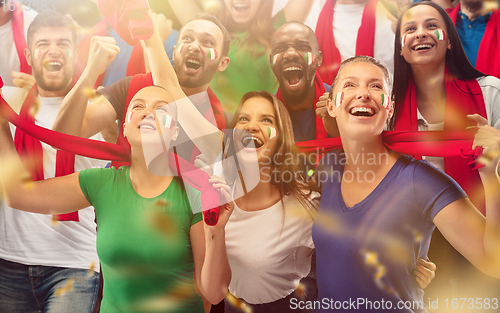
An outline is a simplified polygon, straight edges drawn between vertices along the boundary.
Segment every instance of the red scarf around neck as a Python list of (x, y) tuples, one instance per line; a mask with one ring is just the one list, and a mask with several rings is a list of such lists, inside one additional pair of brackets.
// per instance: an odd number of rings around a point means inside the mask
[[(27, 47), (26, 40), (24, 33), (24, 11), (19, 2), (15, 0), (11, 0), (15, 7), (14, 11), (11, 12), (12, 16), (12, 27), (13, 37), (16, 49), (20, 62), (20, 72), (31, 75), (32, 71), (31, 66), (28, 65), (24, 52)], [(6, 9), (7, 4), (5, 4), (3, 9)]]
[[(28, 136), (33, 136), (35, 140), (40, 140), (58, 149), (96, 159), (130, 162), (130, 149), (115, 144), (68, 135), (53, 131), (39, 126), (27, 119), (23, 118), (16, 114), (3, 98), (4, 97), (0, 96), (0, 114), (17, 127), (16, 129), (22, 130)], [(170, 152), (169, 155), (170, 166), (178, 171), (182, 168), (183, 170), (181, 177), (183, 181), (201, 192), (201, 202), (203, 210), (204, 220), (208, 225), (214, 225), (218, 222), (220, 199), (219, 193), (213, 187), (208, 180), (208, 175), (204, 172), (185, 160)]]
[[(125, 121), (127, 110), (130, 102), (135, 94), (144, 87), (153, 85), (152, 73), (148, 72), (147, 74), (143, 74), (135, 75), (132, 79), (129, 86), (122, 118), (122, 121)], [(209, 110), (205, 113), (205, 118), (213, 123), (211, 112), (212, 111), (214, 116), (217, 127), (222, 130), (226, 128), (224, 113), (221, 103), (213, 91), (209, 88), (207, 91), (209, 99), (211, 104), (212, 110)], [(130, 149), (130, 145), (123, 135), (123, 132), (119, 132), (117, 142), (118, 146), (119, 145)], [(127, 162), (114, 161), (110, 164), (116, 168), (124, 165), (128, 165), (131, 163)], [(191, 162), (200, 153), (198, 149), (194, 147), (191, 158)]]
[[(43, 163), (43, 151), (41, 141), (25, 133), (21, 129), (16, 128), (14, 141), (18, 153), (23, 160), (25, 165), (29, 170), (34, 181), (43, 180), (44, 178)], [(56, 168), (55, 177), (68, 175), (74, 172), (75, 155), (59, 149), (56, 153)], [(38, 96), (38, 91), (36, 83), (30, 91), (23, 104), (20, 113), (21, 118), (33, 124), (34, 124), (34, 117), (33, 112)], [(79, 221), (78, 211), (66, 214), (54, 215), (59, 221)]]
[[(314, 109), (316, 112), (316, 104), (321, 96), (325, 93), (325, 90), (323, 82), (320, 76), (316, 70), (314, 84), (315, 90)], [(316, 139), (322, 139), (327, 138), (328, 135), (325, 129), (321, 118), (319, 118), (315, 113), (315, 135)], [(288, 110), (288, 105), (284, 102), (280, 88), (278, 88), (277, 95), (276, 93), (277, 98), (281, 100)]]
[[(486, 28), (477, 53), (477, 58), (475, 68), (481, 72), (490, 75), (500, 78), (500, 59), (497, 54), (500, 50), (500, 9), (494, 9), (487, 23)], [(460, 2), (456, 7), (448, 11), (450, 17), (455, 25), (460, 11)]]
[[(335, 0), (327, 0), (320, 13), (315, 32), (318, 40), (319, 50), (323, 52), (323, 61), (321, 65), (317, 70), (324, 82), (331, 85), (338, 71), (342, 59), (338, 48), (336, 48), (333, 31), (333, 20)], [(356, 55), (364, 55), (374, 57), (375, 28), (376, 26), (376, 17), (375, 13), (378, 0), (368, 0), (364, 8), (360, 28), (359, 27), (356, 43)]]
[[(77, 61), (74, 68), (74, 76), (77, 80), (81, 76), (86, 66), (88, 61), (91, 39), (94, 36), (106, 36), (108, 23), (105, 19), (103, 19), (93, 27), (89, 33), (83, 37), (78, 45), (78, 54)], [(126, 76), (133, 76), (137, 74), (142, 74), (146, 73), (143, 48), (139, 42), (138, 44), (134, 45), (127, 65)], [(102, 83), (105, 73), (103, 73), (98, 78), (94, 86), (94, 90), (103, 84)]]
[[(476, 113), (487, 118), (485, 104), (481, 89), (478, 83), (475, 79), (466, 81), (455, 79), (446, 74), (445, 79), (446, 101), (444, 128), (445, 131), (464, 131), (467, 126), (475, 126), (475, 122), (467, 119), (467, 115)], [(484, 197), (484, 191), (478, 171), (469, 169), (469, 162), (460, 156), (444, 157), (445, 172), (453, 178), (464, 190), (469, 196), (471, 200), (482, 213), (485, 214)], [(395, 130), (400, 131), (418, 131), (416, 88), (412, 77), (410, 79), (404, 103), (400, 105), (400, 111), (396, 119)], [(419, 153), (417, 157), (427, 154)]]

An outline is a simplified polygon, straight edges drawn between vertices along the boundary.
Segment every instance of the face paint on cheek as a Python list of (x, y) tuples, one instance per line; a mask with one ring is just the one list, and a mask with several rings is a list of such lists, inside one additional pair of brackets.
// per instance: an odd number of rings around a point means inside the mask
[(386, 109), (388, 108), (390, 100), (389, 101), (389, 96), (385, 94), (381, 94), (381, 98), (383, 107)]
[(280, 54), (275, 54), (273, 57), (273, 66), (277, 64), (278, 60), (278, 59), (280, 56)]
[(268, 127), (267, 130), (269, 138), (270, 139), (271, 139), (277, 136), (277, 133), (276, 128), (272, 127)]
[(130, 123), (130, 121), (132, 118), (133, 112), (128, 112), (126, 115), (125, 121), (126, 123)]
[(213, 48), (209, 48), (206, 50), (207, 54), (209, 60), (215, 60), (218, 56), (218, 55), (217, 51)]
[(34, 49), (32, 55), (33, 59), (41, 59), (41, 54), (42, 54), (40, 49)]
[(401, 40), (401, 48), (403, 48), (406, 42), (407, 36), (406, 34), (400, 38)]
[(64, 50), (66, 57), (71, 58), (73, 55), (72, 50), (68, 49), (66, 49)]
[(172, 117), (169, 115), (166, 114), (162, 115), (162, 123), (165, 128), (167, 128), (172, 129), (174, 125), (174, 121)]
[(182, 51), (184, 44), (185, 43), (180, 43), (180, 42), (176, 44), (177, 52), (181, 53), (180, 52)]
[(313, 63), (314, 59), (313, 54), (310, 52), (306, 52), (308, 53), (305, 53), (303, 57), (307, 65), (311, 65)]
[(342, 104), (344, 96), (344, 93), (342, 92), (338, 92), (335, 96), (334, 103), (335, 101), (335, 107), (337, 108)]
[(436, 36), (438, 40), (443, 41), (445, 40), (445, 34), (443, 30), (436, 30), (434, 33)]

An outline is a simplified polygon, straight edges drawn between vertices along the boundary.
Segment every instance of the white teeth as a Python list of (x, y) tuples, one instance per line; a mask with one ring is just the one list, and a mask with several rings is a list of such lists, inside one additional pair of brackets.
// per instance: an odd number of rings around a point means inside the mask
[(350, 110), (351, 115), (352, 114), (354, 114), (360, 112), (364, 112), (369, 113), (373, 115), (374, 113), (373, 109), (365, 107), (355, 107)]
[(246, 4), (234, 4), (232, 5), (236, 8), (246, 8), (250, 5)]
[(295, 67), (288, 67), (283, 70), (285, 71), (301, 71), (301, 68)]
[(142, 124), (138, 127), (141, 129), (149, 129), (154, 130), (156, 129), (152, 126), (148, 124)]
[(59, 62), (49, 62), (50, 65), (60, 66), (63, 65)]
[(428, 48), (428, 49), (432, 48), (432, 45), (428, 44), (423, 44), (415, 46), (414, 47), (413, 49), (416, 50)]
[(191, 59), (188, 59), (187, 62), (199, 65), (200, 64), (199, 61)]
[(252, 139), (262, 145), (263, 143), (263, 142), (260, 138), (253, 136), (252, 135)]

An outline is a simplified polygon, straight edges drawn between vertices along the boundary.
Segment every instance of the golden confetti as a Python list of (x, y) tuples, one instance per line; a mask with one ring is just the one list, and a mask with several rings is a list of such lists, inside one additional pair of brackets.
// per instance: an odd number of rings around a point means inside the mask
[(299, 298), (304, 298), (306, 296), (307, 290), (305, 285), (299, 282), (299, 283), (296, 289), (296, 293)]
[(202, 7), (204, 12), (210, 13), (212, 14), (220, 10), (221, 6), (221, 1), (219, 0), (205, 0), (201, 2)]
[(382, 281), (382, 278), (385, 276), (386, 272), (386, 267), (379, 262), (378, 260), (378, 256), (377, 252), (371, 251), (365, 251), (361, 253), (363, 253), (365, 260), (365, 264), (375, 269), (375, 273), (373, 276), (375, 282), (378, 287), (386, 292), (390, 294), (395, 294), (394, 290), (393, 290)]
[(83, 92), (87, 97), (92, 98), (95, 96), (95, 93), (93, 89), (89, 87), (85, 88), (84, 88)]
[(179, 307), (181, 303), (188, 299), (193, 299), (193, 297), (199, 297), (195, 290), (193, 282), (186, 282), (180, 281), (168, 294), (163, 294), (159, 296), (149, 297), (142, 299), (138, 301), (133, 305), (134, 311), (149, 312), (160, 312), (169, 311)]
[(235, 308), (240, 311), (246, 313), (252, 313), (252, 308), (249, 306), (243, 301), (242, 300), (235, 297), (231, 294), (228, 292), (225, 299), (226, 299), (227, 303)]
[(36, 116), (36, 115), (38, 111), (40, 106), (39, 102), (39, 98), (37, 97), (33, 104), (34, 105), (30, 108), (29, 115), (33, 117)]
[(91, 277), (95, 271), (96, 265), (96, 261), (94, 260), (90, 263), (89, 268), (89, 277)]
[(58, 297), (63, 295), (63, 294), (72, 290), (73, 288), (73, 279), (70, 279), (63, 288), (59, 288), (55, 291), (55, 295)]
[(56, 227), (58, 224), (58, 219), (56, 215), (52, 215), (51, 224), (52, 227)]
[(178, 226), (176, 222), (169, 216), (163, 212), (154, 210), (149, 213), (149, 220), (152, 226), (161, 233), (167, 237), (172, 238), (176, 237), (178, 234), (177, 230)]
[(162, 199), (160, 199), (156, 201), (155, 205), (157, 206), (166, 207), (170, 205), (171, 204), (167, 201)]

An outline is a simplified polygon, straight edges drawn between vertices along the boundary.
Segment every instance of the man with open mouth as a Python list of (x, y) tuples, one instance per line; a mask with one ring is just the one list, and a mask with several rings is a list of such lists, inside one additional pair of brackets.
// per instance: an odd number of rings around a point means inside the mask
[[(19, 211), (7, 206), (3, 199), (0, 205), (0, 302), (0, 312), (66, 312), (87, 313), (93, 311), (96, 301), (99, 284), (99, 263), (96, 251), (96, 229), (94, 207), (88, 207), (80, 211), (68, 214), (56, 215), (37, 214)], [(71, 20), (60, 13), (51, 11), (45, 11), (37, 15), (28, 29), (27, 47), (24, 51), (26, 61), (32, 68), (36, 82), (23, 104), (20, 115), (26, 120), (46, 128), (51, 128), (63, 98), (73, 86), (72, 74), (77, 54), (77, 41), (76, 30)], [(106, 162), (82, 157), (56, 150), (17, 129), (15, 135), (15, 142), (18, 153), (24, 158), (34, 180), (42, 180), (65, 175), (88, 168), (105, 166)], [(92, 139), (103, 140), (99, 134)]]

